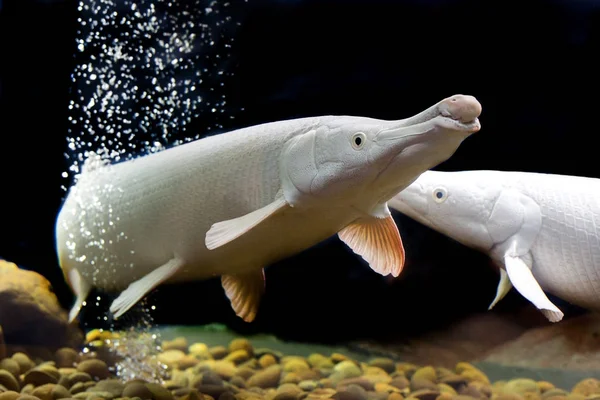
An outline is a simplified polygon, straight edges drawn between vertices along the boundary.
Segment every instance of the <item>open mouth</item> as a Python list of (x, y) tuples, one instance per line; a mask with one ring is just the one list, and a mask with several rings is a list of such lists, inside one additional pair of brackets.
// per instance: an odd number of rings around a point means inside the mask
[(463, 121), (447, 116), (441, 116), (437, 118), (439, 118), (443, 127), (462, 131), (471, 132), (477, 132), (482, 127), (478, 118), (474, 118), (473, 120), (469, 121)]

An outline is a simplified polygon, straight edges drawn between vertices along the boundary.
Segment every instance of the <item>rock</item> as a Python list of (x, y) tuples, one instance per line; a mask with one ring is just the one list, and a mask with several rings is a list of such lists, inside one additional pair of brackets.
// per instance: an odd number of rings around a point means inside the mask
[(531, 392), (535, 393), (540, 394), (540, 390), (535, 380), (523, 378), (519, 378), (517, 379), (513, 379), (507, 382), (503, 387), (503, 393), (514, 393), (518, 394), (523, 395), (528, 392)]
[(544, 399), (551, 397), (559, 397), (563, 396), (565, 397), (570, 393), (562, 389), (554, 388), (543, 392), (541, 397)]
[(343, 360), (345, 361), (340, 361), (334, 366), (333, 371), (340, 374), (341, 379), (345, 379), (355, 377), (361, 376), (362, 372), (360, 368), (353, 361), (347, 360)]
[(396, 387), (400, 389), (404, 389), (409, 387), (410, 383), (408, 379), (402, 376), (399, 376), (394, 378), (388, 383), (392, 386)]
[(186, 354), (181, 350), (175, 349), (170, 349), (172, 350), (167, 350), (160, 353), (157, 357), (158, 361), (172, 368), (177, 366), (180, 361), (185, 358)]
[(537, 381), (536, 383), (541, 393), (543, 393), (547, 391), (555, 388), (554, 384), (550, 383), (552, 382), (542, 381)]
[(269, 366), (277, 364), (277, 361), (273, 355), (269, 354), (265, 354), (260, 357), (258, 362), (259, 362), (260, 367), (264, 369), (265, 368), (269, 367)]
[(213, 370), (222, 378), (227, 380), (231, 378), (238, 373), (238, 369), (233, 362), (225, 360), (219, 360), (214, 363)]
[(338, 382), (337, 387), (338, 389), (342, 389), (350, 385), (357, 385), (362, 387), (367, 391), (373, 391), (375, 390), (375, 386), (373, 382), (364, 377), (355, 377), (353, 378), (348, 378)]
[(413, 374), (411, 378), (411, 382), (414, 379), (422, 379), (430, 381), (435, 383), (437, 378), (435, 369), (431, 366), (426, 366), (416, 370)]
[(26, 394), (22, 394), (16, 399), (19, 400), (40, 400), (40, 399), (34, 396)]
[(0, 370), (0, 385), (4, 386), (7, 390), (19, 392), (20, 390), (20, 386), (19, 382), (12, 373), (9, 372), (5, 370)]
[(39, 386), (50, 383), (55, 384), (58, 382), (58, 378), (54, 375), (46, 371), (41, 370), (37, 369), (32, 369), (26, 373), (23, 379), (24, 386), (30, 384), (34, 386)]
[(78, 363), (80, 358), (78, 352), (71, 348), (67, 347), (64, 347), (57, 350), (55, 354), (55, 359), (57, 367), (62, 368), (72, 367), (76, 367), (77, 362)]
[(208, 348), (206, 344), (202, 343), (193, 343), (195, 344), (190, 345), (188, 349), (188, 353), (194, 355), (199, 355), (210, 354), (208, 350)]
[(165, 388), (160, 385), (161, 384), (153, 383), (146, 383), (146, 387), (152, 392), (152, 399), (155, 400), (172, 400), (174, 399), (172, 393)]
[(233, 363), (237, 365), (242, 363), (250, 359), (250, 354), (244, 349), (238, 349), (231, 352), (225, 357), (224, 356), (224, 360), (233, 362)]
[(98, 399), (98, 398), (110, 400), (114, 399), (114, 396), (109, 392), (98, 392), (92, 391), (88, 392), (87, 391), (83, 392), (80, 392), (74, 395), (73, 398), (78, 399), (82, 399), (89, 400)]
[(120, 380), (114, 379), (108, 379), (99, 382), (92, 388), (88, 389), (88, 391), (95, 391), (108, 392), (112, 393), (116, 397), (121, 397), (124, 390), (125, 386)]
[(437, 384), (430, 380), (422, 378), (416, 378), (413, 374), (413, 378), (412, 376), (410, 382), (410, 388), (412, 392), (420, 390), (425, 389), (436, 391), (438, 388), (437, 389)]
[(235, 376), (239, 376), (246, 380), (256, 373), (256, 371), (250, 368), (240, 367), (242, 368), (238, 368), (235, 374)]
[(0, 362), (0, 368), (6, 370), (15, 376), (19, 376), (21, 368), (17, 361), (11, 358), (6, 358), (1, 361)]
[(451, 386), (444, 383), (439, 383), (437, 384), (437, 388), (441, 393), (441, 394), (445, 393), (449, 393), (450, 395), (455, 396), (458, 394), (456, 390)]
[(84, 372), (88, 374), (92, 377), (98, 379), (104, 379), (109, 376), (109, 372), (107, 364), (103, 361), (98, 359), (90, 359), (82, 361), (78, 364), (77, 369), (80, 372)]
[(413, 397), (420, 400), (435, 400), (440, 393), (440, 392), (436, 390), (423, 389), (411, 393), (411, 397)]
[[(83, 344), (83, 333), (76, 325), (68, 323), (66, 311), (62, 308), (51, 288), (49, 281), (37, 272), (20, 269), (16, 264), (0, 259), (0, 326), (2, 327), (4, 340), (8, 346), (17, 345), (24, 346), (33, 352), (37, 347), (56, 348), (68, 346), (75, 347)], [(36, 329), (29, 329), (33, 325)]]
[(0, 393), (0, 400), (15, 400), (21, 396), (21, 394), (17, 392), (13, 391), (8, 391)]
[(574, 394), (579, 394), (587, 397), (594, 394), (600, 394), (600, 380), (593, 378), (589, 378), (583, 380), (579, 382), (573, 387), (572, 392)]
[(305, 381), (301, 381), (298, 385), (299, 388), (305, 391), (311, 391), (317, 388), (318, 387), (318, 383), (316, 381), (312, 380), (303, 380)]
[(201, 384), (194, 387), (200, 392), (200, 393), (209, 395), (214, 398), (217, 399), (223, 393), (229, 391), (227, 387), (225, 387), (221, 385)]
[(368, 363), (368, 365), (378, 367), (382, 369), (388, 373), (389, 374), (393, 373), (395, 370), (396, 366), (394, 361), (388, 358), (383, 358), (379, 357), (381, 358), (375, 358), (371, 359)]
[(209, 352), (211, 355), (215, 360), (219, 360), (227, 356), (228, 352), (227, 348), (223, 346), (217, 346), (209, 348)]
[(92, 379), (91, 375), (86, 372), (78, 371), (73, 373), (68, 377), (68, 378), (71, 385), (73, 385), (79, 382), (88, 382), (92, 380)]
[(126, 384), (123, 390), (122, 395), (124, 397), (132, 398), (134, 397), (138, 397), (144, 400), (148, 399), (152, 399), (152, 393), (146, 386), (146, 385), (140, 382), (133, 381)]
[(333, 364), (330, 359), (319, 353), (311, 353), (307, 358), (307, 362), (313, 367), (320, 367), (321, 363), (325, 362), (329, 362)]
[(240, 350), (244, 350), (249, 356), (250, 357), (254, 356), (254, 351), (253, 347), (249, 341), (250, 340), (248, 340), (244, 338), (237, 338), (232, 340), (229, 344), (228, 348), (230, 353)]
[(230, 384), (235, 386), (239, 388), (246, 388), (246, 386), (247, 386), (245, 381), (242, 377), (238, 376), (233, 376), (229, 381)]
[(162, 347), (162, 351), (174, 350), (178, 350), (182, 352), (186, 352), (188, 348), (188, 343), (186, 338), (184, 337), (178, 337), (170, 341), (167, 340), (163, 341), (161, 347)]
[(279, 382), (281, 375), (282, 368), (278, 365), (274, 365), (262, 370), (257, 372), (252, 376), (248, 379), (246, 383), (248, 387), (256, 387), (265, 388), (276, 387)]
[(301, 358), (296, 358), (298, 359), (292, 359), (288, 361), (283, 363), (283, 371), (286, 372), (298, 372), (308, 370), (310, 370), (310, 367), (307, 361)]
[(35, 364), (29, 357), (29, 356), (24, 353), (20, 352), (17, 352), (13, 354), (11, 358), (19, 365), (20, 372), (18, 373), (23, 374), (27, 372), (35, 366)]
[(223, 386), (223, 379), (216, 373), (212, 371), (208, 371), (204, 373), (203, 372), (201, 379), (201, 383), (204, 385), (212, 385)]
[(332, 353), (330, 357), (331, 361), (335, 364), (349, 359), (347, 356), (339, 353)]
[(598, 333), (600, 329), (600, 314), (590, 313), (563, 321), (559, 324), (544, 325), (538, 328), (529, 330), (518, 337), (506, 343), (493, 348), (481, 361), (496, 363), (513, 366), (544, 368), (553, 368), (575, 370), (600, 370), (600, 339)]
[(349, 386), (341, 390), (334, 394), (331, 398), (337, 400), (367, 400), (367, 393), (362, 387), (355, 385), (349, 385)]
[(297, 393), (285, 392), (281, 392), (283, 393), (277, 393), (273, 398), (273, 400), (298, 400), (299, 396), (299, 394)]
[(71, 397), (70, 392), (65, 388), (59, 385), (51, 384), (44, 384), (46, 385), (39, 386), (34, 389), (31, 394), (37, 397), (42, 400), (54, 400), (67, 398)]
[(387, 394), (394, 392), (400, 393), (402, 391), (401, 390), (387, 383), (381, 382), (379, 382), (374, 385), (375, 392), (381, 393), (382, 392), (389, 393)]

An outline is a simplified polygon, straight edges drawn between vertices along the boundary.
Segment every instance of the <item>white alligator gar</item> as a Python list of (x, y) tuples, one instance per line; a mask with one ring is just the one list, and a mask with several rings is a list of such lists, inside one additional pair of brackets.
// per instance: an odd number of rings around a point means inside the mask
[(500, 269), (500, 280), (496, 295), (489, 308), (493, 308), (513, 287), (539, 309), (552, 322), (560, 321), (564, 314), (545, 295), (545, 291), (576, 305), (592, 310), (600, 310), (600, 179), (584, 177), (537, 173), (480, 170), (453, 172), (428, 171), (389, 201), (389, 206), (465, 245), (488, 254)]
[(465, 138), (480, 129), (479, 116), (482, 107), (473, 96), (455, 95), (439, 102), (413, 117), (395, 121), (349, 116), (324, 116), (267, 123), (212, 136), (128, 161), (95, 166), (89, 162), (70, 190), (57, 218), (56, 229), (57, 253), (66, 279), (76, 296), (69, 320), (75, 319), (92, 287), (121, 293), (109, 307), (116, 319), (160, 284), (219, 277), (236, 314), (246, 321), (254, 320), (264, 288), (264, 268), (314, 245), (335, 234), (380, 274), (398, 276), (404, 264), (404, 250), (400, 236), (387, 206), (387, 200), (426, 170), (449, 158)]

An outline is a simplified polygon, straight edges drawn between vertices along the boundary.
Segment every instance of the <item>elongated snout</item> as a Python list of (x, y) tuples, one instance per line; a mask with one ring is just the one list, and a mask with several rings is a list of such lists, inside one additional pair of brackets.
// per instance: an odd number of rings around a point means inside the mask
[(384, 129), (379, 132), (376, 137), (377, 141), (391, 140), (409, 136), (423, 134), (439, 128), (450, 131), (456, 131), (468, 135), (479, 131), (481, 127), (478, 117), (481, 113), (482, 109), (481, 105), (477, 99), (473, 96), (457, 94), (442, 100), (433, 106), (412, 117), (398, 121), (390, 122), (391, 126)]
[(442, 115), (464, 123), (472, 122), (478, 118), (482, 111), (481, 105), (475, 97), (467, 95), (455, 95), (443, 100), (438, 105), (438, 109)]

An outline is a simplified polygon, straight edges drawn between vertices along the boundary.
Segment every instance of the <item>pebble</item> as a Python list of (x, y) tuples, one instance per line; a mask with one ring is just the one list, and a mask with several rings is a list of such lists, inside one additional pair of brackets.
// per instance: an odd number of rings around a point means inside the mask
[(253, 386), (262, 388), (277, 387), (280, 379), (281, 373), (281, 366), (277, 365), (273, 365), (261, 371), (257, 372), (246, 381), (248, 387), (253, 387)]
[(15, 377), (13, 374), (8, 371), (1, 369), (0, 370), (0, 385), (4, 386), (7, 390), (19, 392), (20, 390), (20, 386), (19, 382)]
[(126, 384), (123, 390), (122, 395), (124, 397), (130, 397), (128, 398), (138, 397), (142, 399), (152, 399), (152, 393), (146, 386), (146, 385), (140, 382), (133, 381)]
[(107, 364), (103, 360), (97, 359), (88, 359), (83, 361), (78, 364), (77, 369), (80, 372), (84, 372), (88, 374), (93, 378), (100, 379), (105, 379), (109, 376), (109, 372)]
[(244, 338), (237, 338), (232, 340), (229, 344), (228, 349), (230, 353), (236, 352), (236, 351), (240, 350), (244, 350), (249, 356), (253, 356), (254, 355), (254, 351), (253, 347), (250, 342), (250, 341)]
[(161, 346), (163, 351), (173, 350), (177, 350), (181, 351), (185, 353), (188, 349), (188, 343), (186, 338), (184, 337), (178, 337), (170, 341), (167, 340), (163, 341)]
[[(61, 348), (47, 355), (50, 361), (30, 358), (25, 352), (10, 353), (0, 361), (0, 400), (195, 400), (600, 400), (600, 381), (595, 378), (583, 379), (570, 389), (557, 387), (551, 382), (522, 378), (493, 382), (479, 369), (470, 363), (459, 363), (453, 368), (440, 368), (433, 365), (422, 366), (395, 361), (390, 358), (377, 357), (364, 362), (355, 361), (341, 353), (326, 354), (314, 353), (305, 358), (294, 355), (285, 355), (270, 349), (255, 349), (247, 338), (239, 338), (220, 346), (210, 347), (203, 343), (189, 343), (183, 336), (162, 343), (158, 359), (168, 366), (166, 381), (162, 384), (140, 380), (122, 381), (115, 376), (106, 353), (96, 349), (85, 354), (71, 348)], [(110, 332), (98, 331), (88, 335), (94, 341), (103, 341), (104, 350), (110, 344)]]
[(71, 348), (61, 348), (56, 351), (55, 356), (56, 366), (59, 368), (71, 367), (75, 367), (75, 366), (79, 360), (79, 356), (78, 352)]

